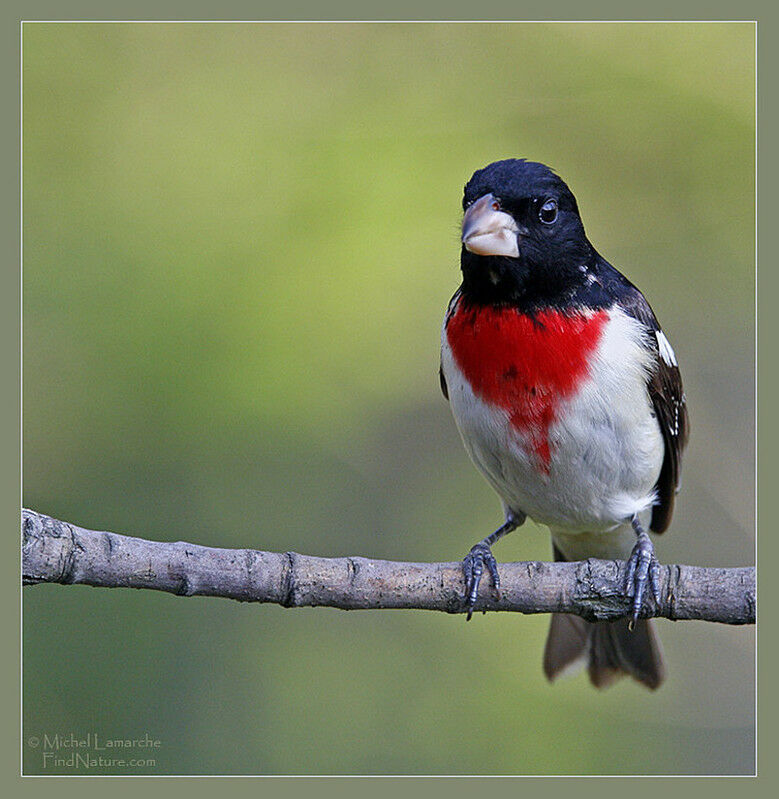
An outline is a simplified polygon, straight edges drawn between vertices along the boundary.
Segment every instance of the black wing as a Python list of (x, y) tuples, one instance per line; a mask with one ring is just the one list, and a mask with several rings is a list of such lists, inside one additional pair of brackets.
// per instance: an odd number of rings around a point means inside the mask
[(689, 420), (680, 372), (673, 352), (649, 304), (637, 288), (628, 283), (629, 288), (620, 294), (619, 303), (624, 311), (647, 327), (649, 343), (655, 352), (654, 366), (648, 380), (647, 387), (662, 433), (665, 446), (664, 460), (656, 487), (658, 500), (653, 509), (650, 529), (658, 534), (664, 532), (670, 523), (673, 512), (675, 496), (681, 484), (681, 468), (682, 454), (689, 436)]
[[(445, 317), (444, 329), (447, 325), (461, 294), (461, 288), (458, 288), (449, 303)], [(447, 385), (441, 364), (439, 362), (439, 379), (442, 392), (447, 401), (449, 398)]]

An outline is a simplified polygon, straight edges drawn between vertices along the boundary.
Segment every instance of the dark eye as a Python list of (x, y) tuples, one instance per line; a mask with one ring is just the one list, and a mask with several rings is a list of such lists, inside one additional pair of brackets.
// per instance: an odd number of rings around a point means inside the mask
[(551, 224), (556, 221), (558, 213), (558, 208), (556, 200), (548, 199), (539, 207), (539, 217), (540, 221), (546, 224)]

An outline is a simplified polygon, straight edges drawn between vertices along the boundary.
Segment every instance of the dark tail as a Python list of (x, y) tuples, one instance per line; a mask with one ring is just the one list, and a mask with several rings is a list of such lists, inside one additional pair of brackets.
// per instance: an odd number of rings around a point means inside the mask
[(587, 666), (591, 682), (598, 688), (605, 688), (624, 675), (629, 675), (652, 690), (656, 689), (663, 681), (665, 673), (660, 644), (649, 620), (641, 619), (637, 621), (632, 631), (628, 629), (629, 619), (622, 619), (612, 622), (602, 622), (590, 623), (577, 616), (566, 614), (553, 614), (544, 654), (544, 672), (551, 682), (583, 661)]

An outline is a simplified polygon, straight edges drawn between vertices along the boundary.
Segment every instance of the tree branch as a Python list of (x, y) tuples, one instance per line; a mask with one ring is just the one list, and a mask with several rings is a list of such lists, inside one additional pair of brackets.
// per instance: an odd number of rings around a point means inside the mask
[[(184, 596), (216, 596), (238, 600), (279, 604), (285, 607), (326, 606), (347, 609), (402, 608), (462, 612), (464, 585), (460, 563), (408, 563), (365, 559), (361, 557), (324, 558), (295, 554), (205, 547), (184, 542), (157, 542), (106, 532), (92, 531), (25, 509), (22, 514), (23, 550), (23, 584), (51, 583), (155, 589)], [(592, 560), (573, 563), (521, 562), (500, 564), (502, 595), (496, 598), (488, 581), (484, 580), (477, 609), (537, 613), (566, 612), (592, 620), (611, 620), (627, 615), (630, 601), (624, 596), (625, 562)], [(696, 619), (732, 624), (755, 623), (755, 568), (705, 568), (681, 565), (661, 566), (661, 599), (647, 615), (675, 619)]]

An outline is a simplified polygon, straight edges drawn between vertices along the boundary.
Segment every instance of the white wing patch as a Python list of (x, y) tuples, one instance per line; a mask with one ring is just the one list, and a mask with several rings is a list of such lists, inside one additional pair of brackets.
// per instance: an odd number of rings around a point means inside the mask
[(656, 337), (660, 354), (662, 358), (668, 366), (678, 366), (674, 351), (662, 330), (656, 330)]

